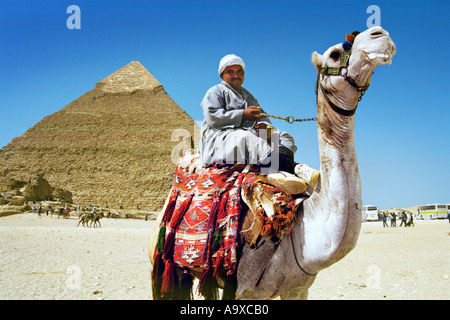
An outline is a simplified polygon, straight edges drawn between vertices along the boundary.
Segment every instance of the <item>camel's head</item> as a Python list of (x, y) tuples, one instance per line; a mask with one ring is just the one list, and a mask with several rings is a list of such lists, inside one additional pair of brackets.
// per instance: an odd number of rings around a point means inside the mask
[(387, 31), (380, 27), (373, 27), (359, 34), (347, 35), (346, 42), (330, 47), (322, 56), (315, 51), (312, 55), (312, 61), (319, 73), (323, 75), (322, 80), (327, 76), (343, 76), (341, 77), (330, 77), (327, 87), (332, 87), (339, 90), (344, 85), (343, 78), (353, 80), (357, 86), (362, 87), (368, 85), (373, 71), (376, 66), (388, 63), (390, 64), (396, 51), (396, 48)]

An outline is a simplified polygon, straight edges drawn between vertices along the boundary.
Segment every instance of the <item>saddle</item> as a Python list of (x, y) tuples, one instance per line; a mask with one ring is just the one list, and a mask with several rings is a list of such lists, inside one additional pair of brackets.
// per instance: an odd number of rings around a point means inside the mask
[[(243, 164), (227, 165), (216, 165), (209, 167), (201, 167), (199, 154), (186, 154), (178, 162), (169, 200), (160, 225), (160, 230), (154, 256), (154, 265), (152, 276), (153, 299), (172, 298), (187, 298), (177, 296), (177, 284), (181, 282), (181, 287), (192, 287), (190, 272), (201, 273), (198, 292), (208, 299), (213, 298), (219, 281), (225, 282), (223, 298), (233, 298), (237, 286), (236, 274), (240, 252), (245, 244), (254, 248), (261, 237), (280, 239), (289, 234), (292, 228), (298, 201), (289, 194), (283, 192), (269, 183), (266, 177), (259, 174), (258, 168)], [(189, 289), (183, 289), (184, 294), (189, 296)], [(179, 282), (179, 276), (182, 272), (182, 278)]]

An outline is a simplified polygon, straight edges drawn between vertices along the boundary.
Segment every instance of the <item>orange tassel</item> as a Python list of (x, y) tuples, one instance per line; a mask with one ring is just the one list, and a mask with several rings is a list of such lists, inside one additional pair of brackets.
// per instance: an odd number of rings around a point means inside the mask
[(268, 236), (270, 235), (272, 230), (271, 229), (271, 225), (272, 224), (268, 223), (266, 224), (262, 227), (261, 236)]
[(353, 42), (355, 38), (355, 35), (351, 34), (346, 34), (346, 41)]

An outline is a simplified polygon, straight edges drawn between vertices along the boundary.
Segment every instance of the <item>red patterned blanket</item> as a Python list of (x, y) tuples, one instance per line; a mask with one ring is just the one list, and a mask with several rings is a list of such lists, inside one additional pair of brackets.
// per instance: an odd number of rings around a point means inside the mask
[[(190, 205), (176, 231), (174, 253), (174, 261), (177, 266), (192, 268), (216, 267), (219, 262), (226, 272), (229, 268), (235, 270), (236, 260), (236, 251), (239, 219), (241, 211), (240, 196), (240, 190), (239, 185), (246, 174), (242, 173), (243, 165), (237, 165), (231, 168), (202, 168), (193, 176), (183, 170), (177, 170), (174, 188), (180, 191), (180, 195), (193, 196)], [(206, 250), (209, 245), (211, 250)], [(223, 273), (219, 269), (217, 272)]]
[[(169, 200), (161, 222), (157, 246), (155, 250), (155, 260), (152, 276), (153, 298), (172, 297), (177, 279), (176, 268), (201, 272), (199, 292), (208, 297), (213, 282), (219, 278), (225, 279), (235, 276), (237, 265), (237, 253), (239, 237), (243, 200), (250, 207), (260, 223), (259, 226), (261, 235), (272, 235), (292, 223), (294, 206), (289, 195), (284, 195), (277, 189), (263, 181), (256, 169), (247, 170), (243, 164), (237, 164), (233, 166), (216, 166), (205, 168), (198, 165), (194, 174), (192, 163), (183, 164), (183, 157), (177, 167)], [(270, 219), (265, 215), (265, 211), (259, 197), (255, 196), (258, 190), (262, 193), (270, 189), (271, 197), (284, 207), (280, 214)], [(241, 199), (241, 188), (248, 191), (245, 197)], [(195, 161), (196, 157), (189, 160)]]

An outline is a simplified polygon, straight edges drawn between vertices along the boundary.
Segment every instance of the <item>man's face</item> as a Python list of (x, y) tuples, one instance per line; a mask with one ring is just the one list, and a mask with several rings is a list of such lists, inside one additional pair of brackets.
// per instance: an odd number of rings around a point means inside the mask
[(231, 66), (227, 66), (222, 74), (222, 79), (229, 84), (235, 89), (239, 90), (241, 87), (244, 81), (244, 77), (245, 73), (241, 65), (233, 65)]

